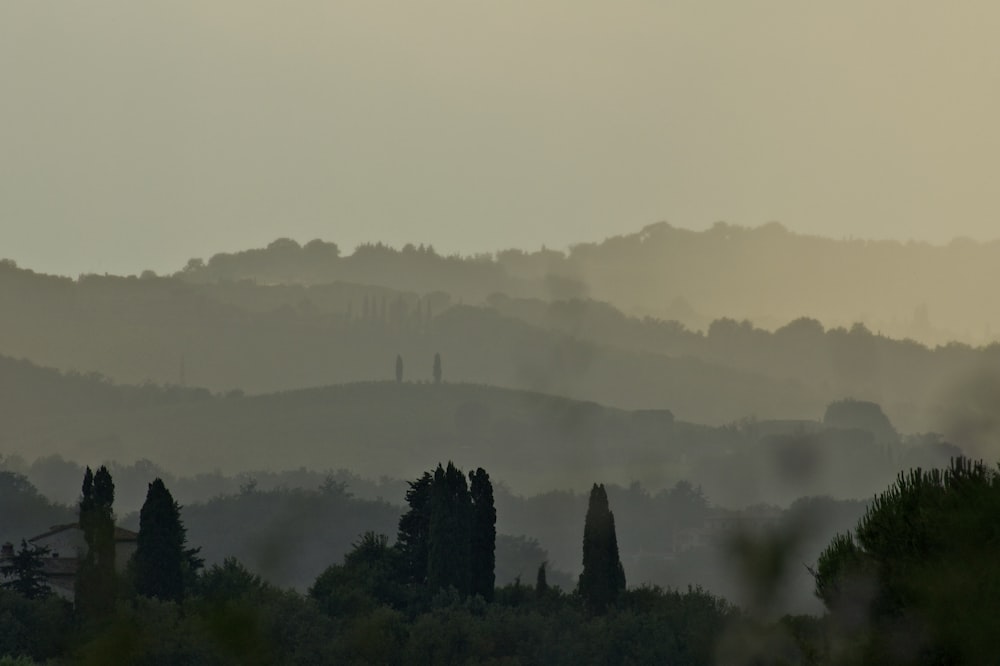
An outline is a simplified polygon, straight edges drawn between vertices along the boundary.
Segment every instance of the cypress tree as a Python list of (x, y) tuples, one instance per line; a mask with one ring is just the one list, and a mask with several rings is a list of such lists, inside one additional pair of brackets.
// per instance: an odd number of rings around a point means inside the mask
[(482, 596), (487, 601), (492, 601), (495, 587), (495, 554), (496, 532), (496, 514), (493, 491), (489, 476), (482, 468), (477, 468), (475, 472), (469, 472), (472, 507), (472, 520), (470, 538), (470, 594)]
[(543, 561), (539, 566), (536, 577), (536, 585), (535, 587), (536, 595), (541, 596), (547, 594), (549, 589), (547, 581), (547, 562)]
[(410, 582), (420, 584), (426, 583), (428, 555), (428, 539), (430, 516), (430, 497), (433, 477), (426, 471), (418, 480), (410, 482), (405, 498), (410, 508), (400, 519), (397, 540), (397, 544), (402, 556), (404, 578)]
[(96, 554), (96, 549), (94, 543), (95, 531), (93, 475), (92, 471), (88, 465), (85, 471), (79, 504), (78, 523), (82, 531), (86, 547), (78, 567), (77, 575), (74, 583), (76, 606), (83, 614), (88, 614), (93, 606), (93, 600), (95, 596), (96, 580), (94, 563)]
[(114, 500), (114, 485), (111, 475), (105, 466), (101, 466), (95, 476), (90, 468), (86, 469), (79, 508), (79, 523), (86, 545), (86, 551), (78, 569), (75, 588), (77, 606), (84, 615), (101, 616), (110, 613), (114, 607), (116, 591), (114, 524), (113, 504)]
[(403, 361), (402, 356), (397, 354), (395, 365), (395, 374), (397, 383), (401, 383), (403, 378)]
[(142, 595), (170, 601), (181, 601), (184, 593), (184, 561), (187, 554), (184, 547), (186, 531), (180, 519), (180, 508), (160, 478), (156, 478), (149, 486), (146, 499), (140, 511), (140, 526), (133, 563), (136, 590)]
[(583, 547), (583, 569), (579, 581), (579, 591), (589, 606), (597, 612), (603, 612), (626, 587), (625, 575), (619, 555), (613, 514), (610, 510), (606, 491), (603, 485), (594, 484), (590, 495), (588, 509), (585, 521)]
[(495, 583), (495, 566), (496, 516), (492, 486), (487, 473), (480, 468), (469, 474), (471, 488), (462, 472), (449, 462), (446, 469), (439, 464), (433, 474), (425, 472), (418, 480), (409, 483), (406, 500), (410, 508), (400, 519), (396, 546), (399, 551), (403, 576), (411, 583), (427, 585), (432, 591), (452, 587), (462, 594), (477, 594), (492, 600)]
[(467, 594), (470, 586), (470, 566), (471, 498), (465, 477), (450, 461), (444, 470), (439, 464), (435, 471), (430, 498), (430, 517), (428, 535), (428, 566), (427, 581), (432, 590), (454, 587), (460, 594)]
[(442, 369), (441, 358), (440, 353), (435, 353), (433, 365), (433, 378), (435, 384), (440, 384), (442, 380)]
[(94, 477), (94, 509), (95, 513), (94, 530), (94, 544), (96, 555), (94, 562), (97, 582), (99, 613), (110, 613), (114, 607), (116, 581), (115, 564), (115, 519), (113, 509), (115, 487), (110, 473), (105, 466), (100, 466)]

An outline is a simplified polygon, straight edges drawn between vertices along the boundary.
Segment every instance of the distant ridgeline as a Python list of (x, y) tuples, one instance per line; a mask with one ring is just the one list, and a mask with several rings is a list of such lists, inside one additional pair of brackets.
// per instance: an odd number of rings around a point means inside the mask
[(408, 245), (398, 250), (380, 243), (360, 245), (352, 255), (342, 256), (337, 244), (315, 240), (301, 246), (291, 239), (280, 239), (265, 248), (191, 260), (179, 276), (199, 282), (251, 279), (266, 284), (319, 284), (342, 280), (424, 292), (441, 290), (478, 303), (494, 292), (553, 300), (588, 297), (612, 302), (630, 312), (678, 320), (700, 329), (717, 317), (747, 318), (772, 329), (798, 317), (809, 316), (840, 327), (859, 321), (890, 335), (942, 343), (955, 338), (978, 343), (993, 341), (992, 329), (1000, 329), (1000, 308), (994, 303), (991, 286), (1000, 281), (1000, 242), (980, 243), (960, 238), (945, 246), (893, 241), (837, 240), (793, 233), (776, 223), (750, 228), (720, 223), (701, 233), (660, 223), (597, 243), (576, 243), (566, 252), (545, 249), (529, 252), (514, 249), (465, 257), (438, 255), (431, 246)]
[[(557, 291), (540, 298), (497, 293), (462, 305), (461, 286), (476, 283), (472, 278), (457, 281), (450, 291), (422, 291), (420, 278), (405, 281), (406, 290), (353, 282), (267, 285), (250, 281), (195, 282), (187, 271), (176, 277), (81, 276), (77, 281), (20, 270), (8, 262), (0, 266), (0, 306), (5, 315), (0, 331), (0, 353), (67, 370), (96, 371), (121, 383), (201, 386), (215, 392), (263, 393), (395, 377), (394, 361), (398, 354), (405, 365), (404, 381), (434, 381), (434, 358), (441, 354), (444, 382), (470, 382), (547, 393), (629, 409), (668, 409), (685, 421), (721, 425), (752, 416), (758, 419), (816, 419), (829, 403), (849, 396), (882, 404), (890, 419), (906, 432), (935, 431), (978, 452), (991, 442), (990, 430), (965, 427), (977, 414), (988, 413), (1000, 367), (1000, 346), (974, 348), (956, 343), (931, 349), (911, 341), (889, 339), (861, 325), (827, 329), (818, 320), (798, 318), (772, 332), (732, 319), (717, 319), (702, 333), (675, 321), (627, 316), (613, 305), (595, 300), (559, 299)], [(415, 249), (413, 255), (440, 266), (477, 266)], [(407, 253), (376, 247), (371, 252), (392, 262)], [(375, 284), (391, 272), (387, 267), (368, 276)]]
[(132, 461), (151, 458), (171, 472), (190, 475), (217, 469), (234, 472), (250, 469), (345, 468), (363, 476), (409, 478), (429, 459), (450, 459), (467, 466), (477, 460), (518, 492), (541, 492), (557, 487), (583, 487), (596, 476), (624, 485), (636, 480), (651, 488), (663, 488), (685, 479), (700, 485), (721, 505), (740, 506), (757, 502), (787, 503), (806, 493), (863, 499), (889, 483), (902, 468), (945, 464), (958, 450), (932, 435), (898, 435), (877, 405), (859, 401), (831, 405), (824, 420), (746, 420), (717, 428), (675, 419), (669, 410), (625, 410), (545, 394), (454, 382), (366, 382), (253, 396), (238, 393), (212, 394), (203, 389), (115, 385), (98, 376), (69, 375), (0, 357), (0, 450), (28, 459), (55, 454), (72, 459)]

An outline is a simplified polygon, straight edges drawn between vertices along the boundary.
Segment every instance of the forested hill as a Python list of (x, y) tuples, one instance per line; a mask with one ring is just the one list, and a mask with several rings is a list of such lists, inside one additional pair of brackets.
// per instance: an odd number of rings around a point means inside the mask
[[(464, 466), (482, 465), (519, 492), (540, 492), (556, 488), (585, 488), (596, 479), (623, 484), (638, 481), (650, 488), (663, 488), (684, 479), (700, 484), (721, 504), (739, 506), (765, 501), (783, 503), (797, 498), (808, 484), (809, 493), (865, 498), (907, 466), (938, 464), (956, 452), (934, 438), (898, 436), (876, 406), (847, 409), (848, 417), (819, 413), (810, 421), (748, 421), (736, 427), (712, 427), (676, 420), (669, 410), (622, 410), (556, 396), (470, 384), (390, 381), (348, 384), (254, 396), (210, 393), (206, 390), (113, 385), (97, 376), (65, 375), (0, 358), (0, 451), (28, 459), (56, 454), (81, 462), (154, 460), (172, 473), (189, 475), (218, 469), (229, 473), (257, 469), (347, 469), (370, 478), (413, 478), (437, 460), (452, 460)], [(786, 463), (790, 454), (795, 465), (812, 460), (806, 472), (789, 476)]]
[(747, 318), (771, 330), (801, 316), (816, 318), (831, 326), (849, 326), (858, 320), (893, 337), (909, 337), (936, 344), (955, 339), (980, 344), (994, 340), (993, 331), (1000, 330), (1000, 306), (993, 297), (992, 286), (1000, 282), (1000, 242), (982, 243), (959, 239), (945, 246), (891, 241), (838, 240), (792, 233), (775, 222), (753, 229), (720, 223), (700, 233), (659, 223), (632, 234), (572, 246), (568, 252), (507, 250), (464, 258), (440, 256), (429, 247), (409, 245), (399, 250), (380, 244), (362, 245), (353, 254), (342, 256), (336, 244), (313, 241), (303, 247), (286, 238), (263, 248), (192, 260), (180, 274), (184, 279), (201, 282), (252, 279), (265, 283), (315, 284), (344, 280), (426, 292), (439, 289), (478, 303), (494, 292), (546, 300), (585, 297), (608, 301), (630, 313), (680, 320), (690, 327), (703, 328), (716, 317)]
[(608, 303), (579, 299), (550, 301), (493, 294), (483, 305), (460, 305), (448, 293), (403, 291), (345, 282), (316, 285), (261, 285), (246, 281), (194, 284), (177, 278), (85, 276), (75, 280), (39, 274), (0, 262), (0, 353), (67, 370), (97, 371), (120, 382), (203, 386), (213, 391), (241, 390), (258, 393), (392, 377), (395, 356), (403, 356), (405, 380), (430, 379), (434, 354), (442, 354), (445, 379), (539, 391), (631, 409), (666, 408), (688, 421), (720, 425), (745, 418), (814, 418), (829, 402), (849, 396), (879, 402), (903, 431), (935, 431), (990, 440), (990, 429), (969, 433), (966, 416), (987, 410), (993, 394), (975, 385), (985, 370), (1000, 365), (1000, 345), (976, 349), (959, 343), (931, 349), (910, 341), (897, 341), (860, 326), (827, 329), (818, 321), (800, 318), (772, 332), (730, 319), (715, 320), (706, 333), (692, 331), (677, 322), (629, 317)]
[(969, 435), (988, 441), (991, 432), (968, 433), (964, 412), (982, 413), (992, 395), (962, 384), (1000, 363), (1000, 346), (974, 348), (958, 344), (934, 348), (882, 336), (862, 326), (826, 328), (817, 320), (799, 319), (771, 332), (731, 319), (715, 320), (706, 333), (689, 330), (677, 322), (627, 316), (608, 303), (579, 299), (550, 301), (493, 294), (483, 305), (460, 305), (449, 293), (404, 291), (345, 282), (316, 285), (261, 285), (246, 281), (194, 284), (177, 278), (90, 276), (73, 279), (42, 275), (0, 262), (0, 353), (67, 370), (97, 371), (120, 382), (203, 386), (215, 392), (237, 390), (258, 393), (393, 377), (395, 355), (402, 355), (406, 380), (430, 379), (434, 354), (442, 354), (444, 379), (539, 391), (631, 409), (671, 409), (680, 419), (718, 425), (746, 418), (815, 418), (829, 402), (849, 396), (879, 402), (903, 430)]

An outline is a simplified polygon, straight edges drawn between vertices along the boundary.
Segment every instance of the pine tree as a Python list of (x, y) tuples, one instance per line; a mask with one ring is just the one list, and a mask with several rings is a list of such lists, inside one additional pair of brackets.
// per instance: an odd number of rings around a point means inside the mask
[(397, 383), (401, 383), (403, 378), (403, 360), (401, 355), (397, 355), (395, 363), (395, 374)]
[(472, 513), (471, 498), (465, 477), (450, 461), (445, 470), (439, 464), (435, 471), (430, 498), (430, 517), (428, 533), (428, 568), (427, 581), (432, 590), (454, 587), (460, 594), (468, 594), (470, 582), (471, 529)]
[(477, 468), (475, 472), (469, 472), (472, 507), (472, 520), (470, 536), (470, 594), (482, 596), (487, 602), (493, 599), (495, 584), (496, 513), (492, 485), (488, 474), (481, 468)]
[(625, 590), (626, 584), (624, 572), (619, 555), (613, 514), (610, 510), (606, 491), (603, 485), (594, 484), (590, 495), (588, 509), (585, 521), (583, 547), (583, 569), (579, 581), (579, 591), (590, 607), (597, 612), (602, 612)]
[(26, 541), (22, 539), (20, 549), (8, 562), (0, 567), (0, 575), (13, 579), (1, 584), (0, 588), (11, 590), (29, 599), (39, 599), (47, 596), (52, 593), (48, 586), (44, 572), (44, 559), (50, 552), (50, 548), (33, 545), (29, 547)]
[(186, 532), (180, 517), (180, 508), (160, 478), (156, 478), (149, 486), (146, 499), (140, 511), (140, 527), (137, 542), (137, 549), (132, 561), (136, 589), (140, 594), (162, 600), (180, 601), (184, 596), (185, 559), (191, 556), (191, 551), (185, 551)]
[(441, 358), (440, 353), (435, 353), (433, 365), (433, 378), (435, 384), (440, 384), (442, 380), (442, 369)]

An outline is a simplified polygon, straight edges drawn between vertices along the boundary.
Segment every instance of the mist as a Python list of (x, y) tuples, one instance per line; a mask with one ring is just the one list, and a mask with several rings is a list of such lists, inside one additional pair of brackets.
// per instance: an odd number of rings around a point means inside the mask
[(0, 664), (125, 663), (979, 664), (997, 661), (988, 639), (1000, 609), (994, 521), (1000, 506), (1000, 307), (1000, 244), (993, 224), (998, 64), (991, 49), (1000, 11), (983, 1), (952, 8), (929, 2), (805, 6), (784, 0), (757, 5), (622, 3), (300, 2), (291, 7), (249, 2), (59, 5), (15, 0), (0, 7), (0, 611)]
[(845, 3), (821, 8), (783, 0), (752, 8), (706, 3), (517, 2), (494, 6), (438, 0), (415, 7), (396, 2), (298, 3), (292, 8), (245, 2), (57, 5), (17, 0), (0, 8), (0, 67), (5, 103), (0, 111), (0, 248), (23, 265), (63, 275), (171, 270), (192, 256), (263, 245), (278, 237), (332, 239), (349, 249), (367, 241), (429, 243), (449, 254), (594, 242), (664, 220), (683, 228), (706, 229), (718, 220), (754, 227), (775, 220), (803, 232), (830, 236), (946, 242), (956, 236), (992, 239), (996, 204), (991, 185), (997, 139), (996, 61), (990, 48), (1000, 12), (987, 1), (946, 8), (932, 2)]

